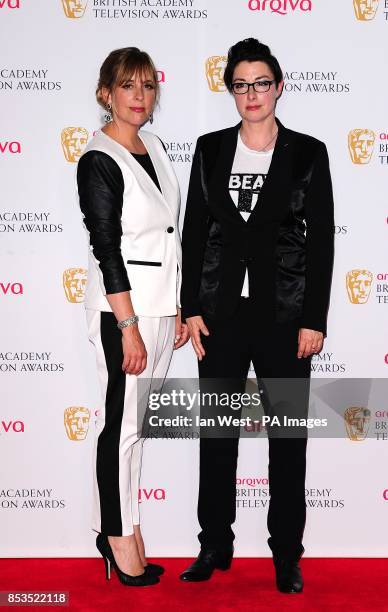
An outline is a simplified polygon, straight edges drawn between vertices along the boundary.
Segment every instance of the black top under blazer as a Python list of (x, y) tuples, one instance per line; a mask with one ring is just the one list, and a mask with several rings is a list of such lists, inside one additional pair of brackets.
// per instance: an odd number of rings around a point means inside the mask
[(269, 171), (256, 205), (247, 222), (243, 219), (229, 194), (229, 179), (234, 159), (240, 123), (234, 127), (203, 135), (198, 139), (192, 165), (182, 239), (183, 255), (181, 301), (183, 319), (197, 315), (210, 319), (227, 319), (235, 312), (240, 299), (246, 268), (249, 276), (249, 294), (257, 309), (258, 316), (265, 323), (278, 323), (296, 319), (300, 327), (326, 332), (327, 314), (329, 302), (334, 252), (334, 221), (332, 188), (327, 151), (325, 144), (310, 136), (287, 129), (276, 119), (279, 131)]

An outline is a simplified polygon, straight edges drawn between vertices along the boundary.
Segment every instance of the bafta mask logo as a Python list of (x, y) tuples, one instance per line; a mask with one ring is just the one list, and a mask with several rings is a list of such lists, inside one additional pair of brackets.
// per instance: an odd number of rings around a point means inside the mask
[(211, 91), (216, 92), (225, 92), (226, 88), (225, 83), (223, 77), (226, 66), (227, 60), (227, 56), (212, 56), (207, 59), (206, 64), (206, 75), (209, 87)]
[(90, 417), (90, 411), (84, 407), (67, 407), (64, 412), (64, 422), (65, 428), (68, 438), (72, 441), (80, 441), (85, 440), (88, 432)]
[(68, 162), (77, 163), (88, 141), (88, 131), (82, 127), (65, 127), (61, 133), (61, 140), (63, 152), (65, 157)]
[(353, 163), (361, 165), (370, 163), (374, 149), (375, 134), (372, 130), (366, 129), (353, 129), (348, 136), (348, 143), (350, 155)]
[(87, 6), (88, 0), (62, 0), (62, 3), (65, 15), (69, 18), (75, 19), (83, 17)]
[(355, 269), (348, 272), (346, 278), (346, 286), (349, 299), (352, 304), (365, 304), (369, 299), (373, 278), (373, 274), (369, 271), (365, 269)]
[(345, 410), (344, 416), (347, 434), (350, 440), (355, 441), (361, 441), (365, 439), (369, 430), (371, 414), (369, 409), (361, 407), (350, 407)]
[(374, 19), (379, 5), (379, 0), (353, 0), (354, 8), (357, 19), (361, 21), (369, 21)]
[(74, 303), (80, 303), (84, 301), (86, 284), (87, 282), (87, 270), (82, 268), (71, 268), (63, 271), (63, 285), (66, 297), (69, 302)]

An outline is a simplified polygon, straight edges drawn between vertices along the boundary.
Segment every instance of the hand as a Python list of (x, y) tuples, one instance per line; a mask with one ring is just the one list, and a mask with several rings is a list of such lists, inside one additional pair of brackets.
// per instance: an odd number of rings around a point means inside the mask
[(323, 343), (323, 333), (318, 331), (313, 330), (304, 328), (299, 329), (298, 345), (298, 349), (297, 358), (307, 357), (315, 353), (319, 353), (322, 349)]
[(134, 324), (123, 329), (122, 334), (123, 357), (122, 370), (127, 374), (139, 375), (145, 370), (147, 363), (147, 352), (138, 328), (138, 324)]
[(183, 346), (188, 341), (189, 337), (189, 332), (187, 324), (181, 322), (181, 310), (182, 309), (178, 308), (176, 317), (175, 326), (175, 331), (174, 350), (179, 348)]
[(209, 337), (209, 332), (203, 320), (202, 316), (194, 316), (186, 319), (187, 324), (193, 347), (199, 361), (205, 356), (205, 351), (201, 342), (201, 333)]

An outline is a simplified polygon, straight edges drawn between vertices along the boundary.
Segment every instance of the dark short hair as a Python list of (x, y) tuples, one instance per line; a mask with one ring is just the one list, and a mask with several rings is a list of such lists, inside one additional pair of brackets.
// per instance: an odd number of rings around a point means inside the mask
[(233, 74), (236, 67), (240, 62), (245, 61), (251, 62), (258, 61), (266, 63), (272, 72), (277, 86), (283, 79), (283, 73), (279, 63), (276, 57), (272, 55), (270, 48), (266, 45), (253, 38), (247, 38), (236, 43), (229, 49), (228, 54), (227, 65), (224, 74), (224, 81), (228, 90), (232, 91)]
[(121, 85), (138, 73), (145, 76), (148, 72), (154, 81), (156, 98), (158, 101), (159, 93), (159, 87), (156, 68), (150, 56), (144, 51), (142, 51), (136, 47), (128, 47), (115, 50), (110, 53), (104, 61), (100, 69), (100, 73), (96, 93), (96, 97), (99, 104), (105, 109), (107, 108), (105, 99), (103, 93), (103, 88), (110, 92), (116, 87)]

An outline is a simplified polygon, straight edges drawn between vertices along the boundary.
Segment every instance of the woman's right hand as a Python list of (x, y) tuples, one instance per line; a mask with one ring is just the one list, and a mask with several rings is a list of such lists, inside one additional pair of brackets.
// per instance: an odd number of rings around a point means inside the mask
[(202, 344), (201, 339), (201, 333), (205, 335), (205, 336), (209, 336), (209, 332), (203, 320), (202, 316), (195, 316), (186, 318), (186, 323), (188, 327), (193, 347), (199, 361), (205, 356), (205, 351)]
[(122, 370), (127, 374), (139, 375), (145, 370), (147, 363), (147, 352), (137, 324), (135, 324), (122, 329), (122, 335), (123, 357)]

